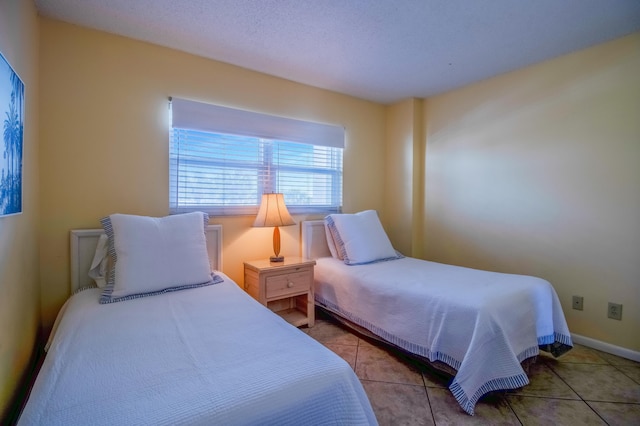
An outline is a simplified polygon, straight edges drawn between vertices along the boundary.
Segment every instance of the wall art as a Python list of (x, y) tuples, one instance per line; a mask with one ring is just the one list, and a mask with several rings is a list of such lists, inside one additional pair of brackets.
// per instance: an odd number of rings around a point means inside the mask
[(22, 212), (22, 180), (24, 112), (24, 85), (22, 81), (2, 54), (0, 52), (0, 116), (2, 120), (2, 143), (0, 147), (2, 154), (0, 158), (0, 216), (18, 214)]

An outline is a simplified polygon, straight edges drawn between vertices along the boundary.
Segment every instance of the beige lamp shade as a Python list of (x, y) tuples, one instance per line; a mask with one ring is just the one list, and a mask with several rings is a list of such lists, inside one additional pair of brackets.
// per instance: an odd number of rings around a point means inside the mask
[(280, 239), (279, 226), (295, 225), (295, 222), (290, 215), (284, 202), (283, 194), (279, 193), (270, 193), (268, 194), (263, 194), (259, 210), (253, 225), (255, 227), (275, 227), (273, 236), (274, 256), (269, 257), (271, 262), (282, 262), (285, 257), (279, 256), (280, 250)]
[(284, 202), (284, 196), (280, 193), (270, 193), (268, 194), (263, 194), (259, 210), (253, 225), (255, 227), (287, 226), (296, 224), (290, 215)]

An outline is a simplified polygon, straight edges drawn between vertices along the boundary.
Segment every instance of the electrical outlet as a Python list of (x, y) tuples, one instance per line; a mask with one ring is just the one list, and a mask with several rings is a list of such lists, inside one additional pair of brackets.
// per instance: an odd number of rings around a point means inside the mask
[(617, 320), (621, 320), (622, 314), (622, 304), (620, 304), (609, 302), (608, 305), (608, 318), (616, 319)]
[(572, 308), (576, 310), (583, 310), (583, 297), (581, 296), (573, 296), (572, 301)]

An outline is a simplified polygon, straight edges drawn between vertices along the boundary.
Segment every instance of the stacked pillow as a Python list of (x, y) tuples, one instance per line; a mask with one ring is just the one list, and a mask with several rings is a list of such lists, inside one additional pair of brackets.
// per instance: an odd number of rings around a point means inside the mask
[[(207, 252), (205, 229), (209, 219), (207, 214), (200, 212), (195, 212), (158, 218), (120, 214), (113, 214), (102, 219), (101, 222), (107, 236), (107, 248), (108, 258), (98, 262), (95, 258), (92, 266), (104, 269), (104, 262), (107, 262), (106, 280), (103, 284), (96, 278), (97, 286), (103, 286), (103, 292), (99, 303), (109, 303), (184, 289), (209, 285), (223, 281), (221, 277), (212, 273)], [(100, 244), (95, 252), (97, 257), (100, 251)]]
[(325, 218), (325, 229), (327, 236), (327, 242), (333, 257), (343, 260), (346, 265), (357, 265), (397, 259), (404, 257), (395, 251), (382, 226), (375, 210), (367, 210), (353, 214), (331, 214)]
[[(108, 242), (109, 240), (106, 234), (101, 234), (99, 238), (91, 265), (88, 273), (89, 277), (94, 280), (97, 287), (102, 288), (106, 287), (106, 279), (108, 271), (110, 258), (108, 255)], [(84, 290), (84, 288), (77, 290), (78, 291)]]

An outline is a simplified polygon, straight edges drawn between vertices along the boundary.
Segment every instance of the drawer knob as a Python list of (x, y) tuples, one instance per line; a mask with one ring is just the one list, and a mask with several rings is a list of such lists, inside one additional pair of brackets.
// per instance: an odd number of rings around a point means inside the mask
[(292, 288), (294, 285), (295, 284), (291, 281), (288, 281), (287, 286), (288, 288)]

